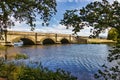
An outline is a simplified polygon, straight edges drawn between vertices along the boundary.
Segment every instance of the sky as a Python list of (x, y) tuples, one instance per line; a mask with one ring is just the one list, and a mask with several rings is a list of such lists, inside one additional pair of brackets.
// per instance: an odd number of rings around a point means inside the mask
[[(59, 24), (60, 21), (63, 17), (63, 15), (66, 10), (79, 9), (85, 6), (89, 3), (93, 1), (102, 1), (100, 0), (56, 0), (57, 2), (57, 11), (56, 15), (53, 16), (50, 22), (50, 25), (46, 27), (47, 26), (43, 26), (41, 25), (42, 21), (36, 21), (35, 24), (36, 22), (36, 27), (34, 31), (35, 32), (51, 33), (57, 33), (68, 34), (72, 34), (73, 32), (72, 33), (72, 28), (66, 29), (66, 26)], [(30, 26), (26, 25), (25, 22), (21, 23), (17, 22), (15, 22), (15, 26), (11, 27), (12, 28), (8, 30), (23, 31), (30, 31)], [(92, 33), (90, 33), (90, 28), (86, 27), (86, 28), (82, 30), (77, 34), (80, 36), (88, 36)], [(103, 33), (99, 35), (106, 36), (107, 36), (107, 31), (104, 33)], [(115, 0), (107, 0), (111, 3)], [(120, 3), (120, 0), (118, 0), (119, 1)]]

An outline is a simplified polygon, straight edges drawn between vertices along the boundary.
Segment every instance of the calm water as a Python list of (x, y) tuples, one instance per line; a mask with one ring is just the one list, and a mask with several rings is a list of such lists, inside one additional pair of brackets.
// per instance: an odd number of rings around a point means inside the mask
[[(60, 68), (67, 71), (71, 72), (71, 74), (78, 77), (78, 80), (94, 80), (93, 74), (97, 72), (97, 70), (101, 68), (101, 65), (106, 64), (107, 64), (106, 58), (108, 54), (109, 46), (104, 44), (70, 44), (66, 45), (57, 45), (41, 46), (37, 46), (21, 47), (16, 47), (14, 48), (12, 47), (8, 49), (9, 51), (9, 53), (15, 52), (20, 53), (18, 52), (28, 54), (30, 58), (26, 60), (23, 60), (21, 61), (27, 64), (30, 64), (30, 62), (36, 63), (41, 62), (44, 67), (47, 67), (52, 70), (56, 70), (56, 69)], [(34, 64), (32, 64), (32, 66), (37, 66)]]

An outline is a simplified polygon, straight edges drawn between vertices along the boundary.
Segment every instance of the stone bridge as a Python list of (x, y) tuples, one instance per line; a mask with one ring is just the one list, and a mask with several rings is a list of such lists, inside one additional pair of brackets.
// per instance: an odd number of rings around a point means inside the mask
[(76, 41), (74, 36), (69, 34), (61, 34), (47, 33), (32, 32), (28, 32), (14, 31), (9, 31), (5, 34), (7, 35), (3, 35), (3, 40), (0, 40), (0, 44), (3, 45), (11, 45), (15, 42), (23, 41), (24, 45), (30, 45), (45, 44), (60, 44), (71, 43), (75, 43)]

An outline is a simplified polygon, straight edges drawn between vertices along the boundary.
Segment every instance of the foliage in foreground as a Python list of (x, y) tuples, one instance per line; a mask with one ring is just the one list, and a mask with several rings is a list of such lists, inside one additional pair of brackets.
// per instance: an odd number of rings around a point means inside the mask
[(56, 0), (0, 0), (0, 30), (4, 29), (5, 27), (5, 29), (11, 26), (12, 26), (16, 25), (14, 23), (15, 21), (24, 22), (30, 26), (31, 26), (32, 31), (34, 29), (36, 20), (39, 20), (43, 22), (43, 24), (44, 24), (48, 25), (50, 20), (53, 15), (57, 12), (56, 7), (57, 3), (56, 5)]
[(73, 76), (69, 73), (59, 69), (54, 72), (47, 69), (48, 68), (43, 68), (40, 64), (40, 66), (36, 68), (33, 68), (28, 66), (22, 65), (18, 66), (13, 63), (5, 63), (1, 58), (0, 63), (0, 77), (3, 78), (7, 79), (8, 80), (77, 80), (77, 78)]
[[(98, 73), (95, 74), (95, 77), (96, 79), (100, 79), (100, 80), (120, 80), (120, 44), (116, 45), (116, 47), (113, 48), (113, 50), (110, 50), (110, 54), (108, 55), (107, 59), (110, 62), (115, 65), (112, 65), (111, 67), (110, 66), (107, 66), (105, 64), (102, 66), (104, 68), (103, 70), (98, 70)], [(115, 63), (116, 63), (116, 64)]]

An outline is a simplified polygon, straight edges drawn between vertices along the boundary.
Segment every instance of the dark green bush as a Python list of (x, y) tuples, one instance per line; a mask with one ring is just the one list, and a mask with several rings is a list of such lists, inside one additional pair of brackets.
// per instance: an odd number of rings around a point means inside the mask
[(113, 28), (111, 28), (108, 33), (108, 39), (112, 40), (117, 41), (119, 33), (118, 33), (117, 29)]

